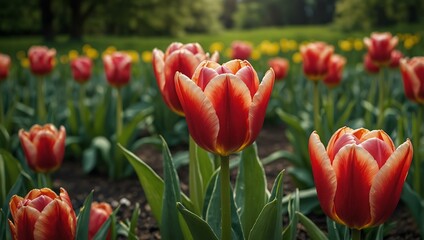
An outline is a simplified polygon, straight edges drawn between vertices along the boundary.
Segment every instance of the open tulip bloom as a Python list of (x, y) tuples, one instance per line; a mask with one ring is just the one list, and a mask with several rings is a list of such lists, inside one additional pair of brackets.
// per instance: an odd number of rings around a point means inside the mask
[(396, 149), (390, 137), (382, 130), (370, 131), (362, 128), (354, 130), (347, 127), (343, 127), (334, 133), (330, 140), (326, 150), (316, 132), (312, 133), (309, 140), (309, 151), (318, 198), (322, 209), (330, 218), (357, 231), (369, 227), (376, 226), (383, 223), (389, 218), (396, 207), (412, 160), (413, 150), (411, 142), (407, 140)]

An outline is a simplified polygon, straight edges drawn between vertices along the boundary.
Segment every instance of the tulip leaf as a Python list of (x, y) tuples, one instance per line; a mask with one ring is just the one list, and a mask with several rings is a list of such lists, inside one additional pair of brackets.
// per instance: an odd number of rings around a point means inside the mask
[(119, 136), (119, 140), (118, 142), (123, 146), (127, 147), (129, 142), (136, 131), (136, 129), (140, 122), (141, 122), (147, 117), (151, 115), (153, 111), (153, 107), (149, 107), (140, 111), (138, 114), (131, 118), (131, 121), (124, 125), (121, 135)]
[(240, 217), (241, 222), (246, 239), (250, 231), (261, 211), (265, 205), (267, 200), (266, 185), (267, 184), (263, 167), (257, 154), (257, 148), (255, 144), (253, 144), (242, 151), (240, 161), (238, 173), (235, 188), (235, 199)]
[(18, 160), (13, 157), (12, 154), (7, 151), (3, 149), (0, 149), (0, 206), (1, 206), (7, 202), (6, 196), (7, 194), (15, 183), (19, 176), (22, 170)]
[[(205, 219), (216, 235), (219, 239), (221, 236), (221, 200), (220, 198), (221, 194), (220, 175), (220, 171), (217, 170), (214, 174), (209, 184), (205, 198), (204, 206), (208, 206), (205, 212)], [(244, 238), (243, 232), (240, 221), (235, 202), (231, 191), (231, 215), (232, 239), (235, 240), (243, 240)]]
[[(409, 184), (405, 182), (405, 183), (402, 190), (401, 199), (410, 210), (413, 217), (417, 223), (424, 223), (424, 202), (421, 198), (417, 193), (417, 192), (413, 190)], [(419, 229), (422, 236), (424, 236), (424, 224), (419, 224)]]
[(72, 100), (68, 100), (67, 103), (67, 107), (69, 112), (67, 120), (68, 120), (69, 127), (69, 131), (67, 128), (68, 134), (77, 135), (79, 134), (78, 120), (77, 113), (74, 102)]
[(108, 86), (106, 93), (103, 93), (103, 100), (101, 104), (98, 104), (96, 109), (95, 109), (93, 126), (94, 130), (94, 135), (97, 136), (105, 136), (106, 134), (105, 130), (108, 129), (105, 125), (107, 121), (104, 120), (107, 119), (108, 108), (110, 105), (111, 97), (111, 93), (112, 89)]
[(349, 118), (351, 114), (353, 109), (356, 105), (356, 101), (351, 101), (347, 106), (340, 117), (338, 117), (338, 120), (335, 126), (336, 128), (344, 126)]
[(87, 197), (85, 200), (83, 205), (78, 214), (77, 223), (76, 235), (76, 239), (87, 239), (88, 237), (89, 229), (90, 213), (93, 196), (93, 190)]
[(312, 240), (328, 240), (327, 236), (317, 227), (315, 223), (314, 223), (308, 218), (306, 216), (299, 212), (296, 212), (296, 214), (299, 218), (300, 223), (304, 226), (309, 236)]
[(177, 173), (173, 164), (171, 155), (167, 145), (164, 139), (162, 139), (163, 143), (163, 155), (164, 183), (165, 183), (164, 187), (162, 209), (162, 220), (160, 225), (161, 233), (161, 237), (166, 240), (171, 239), (184, 239), (182, 229), (179, 220), (179, 213), (176, 207), (176, 203), (181, 201), (180, 189), (179, 180)]
[(10, 143), (10, 136), (7, 130), (4, 125), (0, 124), (0, 149), (9, 149)]
[(218, 240), (218, 238), (213, 231), (206, 221), (205, 221), (197, 215), (185, 208), (181, 203), (177, 203), (177, 207), (180, 212), (183, 216), (189, 228), (194, 240), (204, 240), (202, 239)]
[(135, 234), (135, 230), (137, 225), (137, 221), (140, 214), (140, 210), (139, 203), (137, 203), (134, 209), (131, 219), (130, 223), (129, 232), (128, 240), (137, 240), (137, 238)]

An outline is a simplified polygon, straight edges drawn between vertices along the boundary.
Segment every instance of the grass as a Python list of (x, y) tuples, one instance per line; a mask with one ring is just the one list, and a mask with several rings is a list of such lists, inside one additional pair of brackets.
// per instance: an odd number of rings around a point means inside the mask
[[(26, 51), (31, 45), (46, 45), (56, 48), (59, 54), (64, 54), (73, 49), (80, 50), (83, 45), (87, 43), (102, 51), (112, 45), (121, 50), (133, 50), (140, 51), (151, 50), (154, 48), (165, 49), (171, 42), (178, 41), (185, 43), (190, 42), (198, 42), (206, 48), (213, 42), (222, 42), (225, 46), (229, 46), (233, 40), (246, 40), (251, 42), (256, 45), (265, 40), (274, 41), (278, 41), (283, 38), (297, 40), (295, 41), (318, 40), (334, 43), (341, 39), (356, 37), (361, 38), (368, 35), (371, 32), (352, 32), (348, 33), (335, 29), (330, 25), (322, 25), (318, 26), (299, 26), (277, 27), (271, 27), (248, 30), (237, 30), (225, 31), (215, 34), (188, 34), (180, 38), (164, 37), (116, 36), (85, 36), (82, 42), (73, 41), (69, 41), (66, 36), (58, 36), (55, 42), (45, 43), (40, 36), (8, 37), (0, 37), (0, 52), (6, 53), (14, 57), (18, 51)], [(395, 33), (418, 33), (424, 36), (424, 31), (421, 25), (403, 25), (388, 28), (374, 29), (374, 31), (389, 31)]]

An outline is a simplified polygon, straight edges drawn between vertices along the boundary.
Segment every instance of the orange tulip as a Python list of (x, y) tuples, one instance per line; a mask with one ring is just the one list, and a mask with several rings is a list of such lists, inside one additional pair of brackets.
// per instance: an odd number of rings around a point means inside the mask
[(389, 64), (392, 52), (395, 47), (398, 43), (398, 37), (393, 37), (391, 33), (386, 32), (382, 33), (375, 32), (372, 33), (370, 38), (364, 38), (364, 43), (368, 49), (368, 53), (373, 63), (379, 66), (384, 66)]
[(340, 83), (342, 79), (344, 65), (346, 64), (346, 60), (343, 56), (335, 54), (331, 57), (330, 62), (328, 68), (328, 72), (323, 81), (328, 87), (334, 87), (340, 84)]
[(11, 60), (9, 56), (5, 54), (1, 54), (0, 52), (0, 82), (5, 79), (6, 79), (9, 73), (9, 71), (11, 64)]
[(234, 59), (248, 60), (251, 56), (253, 50), (251, 45), (249, 43), (242, 41), (233, 41), (231, 45), (231, 54), (232, 52), (231, 58)]
[[(153, 61), (152, 61), (154, 72), (158, 86), (161, 92), (163, 100), (170, 109), (176, 113), (182, 116), (184, 115), (181, 104), (176, 93), (174, 77), (176, 72), (180, 72), (190, 77), (192, 76), (196, 68), (200, 62), (209, 58), (209, 54), (206, 54), (200, 44), (194, 43), (183, 44), (178, 42), (175, 42), (169, 45), (165, 53), (158, 49), (153, 49)], [(218, 51), (217, 53), (216, 51), (210, 59), (212, 61), (218, 61), (219, 57)]]
[(73, 60), (72, 60), (70, 65), (71, 67), (73, 77), (75, 81), (81, 84), (86, 82), (90, 79), (92, 71), (92, 61), (90, 58), (86, 57), (79, 57)]
[(61, 188), (59, 196), (49, 188), (44, 188), (40, 189), (33, 189), (23, 198), (14, 194), (9, 203), (10, 210), (13, 221), (9, 220), (9, 225), (13, 240), (25, 240), (29, 239), (46, 240), (56, 239), (67, 240), (74, 240), (76, 232), (76, 217), (69, 196), (65, 189)]
[(403, 80), (405, 93), (406, 97), (411, 100), (420, 104), (424, 104), (424, 57), (415, 57), (411, 59), (400, 59), (400, 68)]
[(366, 54), (365, 56), (364, 54), (364, 68), (367, 72), (372, 74), (377, 73), (380, 71), (380, 67), (374, 64), (371, 59), (369, 55), (370, 54)]
[(315, 42), (300, 46), (300, 51), (302, 56), (303, 62), (303, 69), (304, 73), (309, 80), (316, 81), (321, 80), (327, 75), (329, 63), (332, 55), (334, 51), (334, 47), (327, 44), (323, 42)]
[(288, 72), (289, 68), (289, 63), (287, 59), (283, 58), (280, 58), (276, 57), (278, 58), (273, 58), (268, 61), (268, 65), (274, 70), (276, 80), (281, 80), (285, 78)]
[(389, 64), (389, 68), (398, 68), (400, 63), (400, 59), (403, 58), (403, 53), (398, 50), (393, 50), (391, 54), (391, 56)]
[[(91, 206), (89, 224), (89, 238), (90, 240), (94, 238), (98, 231), (106, 221), (112, 213), (113, 212), (111, 207), (108, 203), (104, 202), (99, 203), (97, 202), (93, 202)], [(107, 237), (108, 240), (110, 239), (110, 231)]]
[(59, 132), (53, 124), (47, 124), (43, 126), (35, 125), (27, 132), (22, 129), (19, 132), (19, 138), (29, 167), (36, 172), (45, 173), (57, 170), (60, 166), (63, 160), (64, 154), (66, 133), (65, 128), (61, 125)]
[(211, 61), (203, 61), (198, 67), (193, 75), (192, 79), (183, 74), (179, 73), (176, 76), (176, 88), (178, 96), (185, 114), (190, 134), (197, 144), (207, 150), (223, 156), (227, 156), (232, 153), (240, 151), (253, 142), (256, 138), (262, 126), (267, 106), (272, 90), (274, 82), (274, 74), (272, 69), (268, 70), (260, 84), (256, 72), (248, 61), (237, 60), (233, 60), (221, 65)]
[(343, 127), (334, 133), (330, 140), (326, 150), (317, 133), (313, 132), (309, 139), (309, 151), (318, 198), (322, 209), (332, 219), (353, 229), (361, 229), (378, 225), (384, 223), (396, 208), (412, 160), (413, 150), (411, 142), (407, 140), (396, 149), (390, 137), (382, 130), (370, 131), (364, 128), (353, 130), (347, 127)]
[(47, 74), (51, 72), (53, 68), (53, 61), (56, 54), (56, 50), (54, 49), (50, 49), (45, 46), (32, 46), (28, 51), (28, 55), (30, 66), (30, 68), (33, 74), (38, 75), (43, 75)]
[(119, 52), (112, 52), (114, 53), (104, 55), (103, 60), (104, 67), (106, 75), (106, 78), (109, 84), (114, 87), (119, 88), (129, 83), (131, 75), (131, 57), (127, 53)]

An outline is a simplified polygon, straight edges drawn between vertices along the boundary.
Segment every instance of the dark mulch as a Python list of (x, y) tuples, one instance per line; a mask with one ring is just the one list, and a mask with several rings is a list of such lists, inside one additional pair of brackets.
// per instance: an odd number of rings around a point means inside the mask
[[(149, 206), (136, 176), (117, 181), (111, 180), (105, 175), (100, 173), (92, 173), (87, 175), (82, 172), (81, 163), (76, 161), (65, 161), (63, 165), (55, 175), (54, 184), (55, 188), (64, 187), (68, 192), (72, 200), (75, 209), (80, 208), (90, 192), (94, 189), (94, 201), (104, 201), (109, 203), (114, 207), (121, 205), (118, 215), (120, 220), (130, 218), (136, 203), (140, 203), (141, 213), (138, 220), (138, 228), (137, 228), (139, 239), (160, 239), (160, 234), (156, 220), (152, 216)], [(290, 146), (284, 136), (284, 130), (282, 126), (276, 125), (265, 125), (260, 134), (257, 140), (259, 155), (262, 158), (277, 150), (286, 149), (290, 150)], [(420, 239), (418, 228), (409, 211), (406, 207), (400, 205), (396, 210), (390, 221), (395, 221), (395, 227), (387, 234), (387, 239), (397, 240), (398, 239)], [(160, 151), (151, 146), (145, 146), (136, 153), (151, 166), (160, 176), (162, 173), (162, 156)], [(278, 173), (289, 166), (288, 162), (284, 160), (278, 160), (264, 167), (268, 181), (270, 189)], [(182, 187), (183, 191), (187, 189), (188, 173), (187, 167), (182, 167), (179, 172)], [(325, 216), (318, 214), (312, 214), (308, 216), (321, 228), (325, 229)], [(287, 175), (284, 180), (284, 187), (285, 195), (296, 189), (293, 183)], [(303, 226), (298, 226), (299, 230), (298, 239), (308, 239), (307, 234), (303, 231)], [(233, 172), (232, 177), (237, 173)]]

